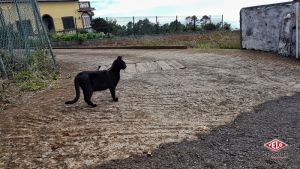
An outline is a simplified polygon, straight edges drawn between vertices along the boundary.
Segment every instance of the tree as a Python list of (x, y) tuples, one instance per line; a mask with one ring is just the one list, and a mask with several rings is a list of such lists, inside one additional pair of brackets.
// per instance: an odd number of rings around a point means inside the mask
[(160, 27), (160, 33), (169, 33), (170, 32), (169, 28), (169, 24), (167, 23), (163, 25)]
[(124, 35), (126, 31), (126, 26), (124, 31), (124, 29), (125, 28), (120, 25), (118, 25), (116, 20), (109, 20), (108, 23), (109, 33), (112, 33), (114, 35), (119, 35), (117, 36)]
[(155, 33), (155, 34), (159, 34), (160, 32), (160, 27), (158, 23), (154, 25)]
[(106, 20), (102, 18), (95, 18), (97, 19), (93, 19), (91, 25), (93, 29), (97, 32), (99, 32), (110, 33), (114, 35), (121, 36), (126, 34), (126, 26), (122, 26), (118, 24), (116, 20)]
[(208, 23), (203, 25), (202, 24), (202, 28), (203, 30), (207, 30), (211, 31), (220, 29), (221, 25), (221, 23), (216, 24), (212, 23)]
[(205, 15), (200, 19), (200, 23), (203, 25), (207, 25), (205, 24), (211, 23), (211, 18), (209, 16)]
[(196, 31), (196, 27), (197, 27), (196, 23), (200, 21), (198, 20), (197, 16), (193, 15), (194, 16), (190, 16), (186, 17), (186, 19), (187, 27), (193, 29), (191, 30)]
[(226, 30), (231, 31), (232, 30), (231, 25), (232, 24), (230, 24), (226, 22), (225, 22), (223, 26), (223, 29)]
[(141, 20), (139, 20), (135, 25), (135, 32), (140, 35), (151, 34), (155, 33), (155, 30), (154, 23), (152, 23), (148, 20), (150, 19), (145, 18), (147, 19)]
[(169, 26), (169, 31), (173, 33), (174, 32), (182, 32), (183, 31), (185, 26), (179, 22), (175, 20), (176, 21), (171, 22)]
[(105, 19), (98, 17), (100, 18), (96, 18), (92, 20), (91, 25), (93, 29), (97, 32), (100, 32), (109, 33), (111, 29), (109, 24)]
[(134, 29), (133, 25), (134, 27), (133, 22), (132, 23), (131, 21), (127, 23), (126, 28), (126, 35), (133, 35), (134, 32), (133, 27)]

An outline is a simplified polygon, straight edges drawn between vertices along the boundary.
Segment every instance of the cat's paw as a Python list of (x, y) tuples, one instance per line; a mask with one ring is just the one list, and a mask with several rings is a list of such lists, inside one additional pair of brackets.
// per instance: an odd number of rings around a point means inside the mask
[(114, 102), (118, 102), (118, 97), (117, 97), (113, 99)]
[(97, 104), (92, 104), (91, 107), (97, 107)]

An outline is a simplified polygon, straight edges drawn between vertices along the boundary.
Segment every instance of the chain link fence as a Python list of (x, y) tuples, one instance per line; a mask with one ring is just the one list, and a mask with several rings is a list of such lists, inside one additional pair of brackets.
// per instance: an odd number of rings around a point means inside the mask
[(52, 59), (54, 65), (55, 61), (50, 42), (48, 38), (47, 33), (43, 24), (37, 4), (37, 0), (1, 0), (0, 3), (0, 73), (0, 77), (5, 78), (14, 71), (18, 71), (22, 70), (27, 69), (37, 51), (38, 52), (43, 51), (43, 55)]

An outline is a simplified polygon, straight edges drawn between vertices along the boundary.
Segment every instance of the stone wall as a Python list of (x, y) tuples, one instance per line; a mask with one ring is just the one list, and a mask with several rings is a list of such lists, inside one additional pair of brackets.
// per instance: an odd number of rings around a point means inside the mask
[(250, 49), (266, 51), (273, 52), (280, 54), (284, 56), (296, 56), (296, 2), (286, 2), (288, 3), (283, 3), (267, 5), (245, 8), (240, 11), (241, 25), (241, 47), (244, 49)]

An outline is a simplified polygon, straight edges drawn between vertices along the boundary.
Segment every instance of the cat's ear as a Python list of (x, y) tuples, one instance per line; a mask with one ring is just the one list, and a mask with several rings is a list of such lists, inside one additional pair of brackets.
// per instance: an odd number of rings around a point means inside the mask
[(118, 60), (122, 60), (122, 56), (118, 56), (117, 60), (118, 58)]

